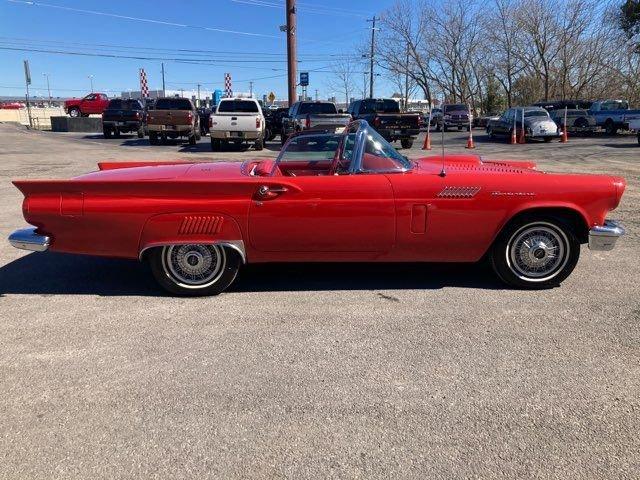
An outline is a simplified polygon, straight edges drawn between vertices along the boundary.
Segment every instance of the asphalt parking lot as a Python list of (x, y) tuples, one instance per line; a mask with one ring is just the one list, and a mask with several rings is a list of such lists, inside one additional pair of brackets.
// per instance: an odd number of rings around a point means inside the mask
[[(536, 292), (505, 289), (484, 265), (288, 265), (248, 266), (229, 292), (213, 298), (170, 298), (157, 288), (145, 265), (134, 262), (18, 251), (3, 241), (0, 251), (0, 478), (532, 478), (638, 478), (640, 455), (640, 148), (633, 136), (571, 138), (569, 143), (513, 145), (489, 141), (481, 130), (474, 130), (477, 154), (496, 159), (530, 159), (546, 170), (607, 173), (624, 176), (629, 184), (620, 206), (611, 216), (622, 220), (628, 231), (613, 252), (591, 252), (584, 247), (577, 269), (560, 288)], [(97, 161), (145, 159), (239, 159), (277, 155), (278, 141), (261, 151), (210, 152), (208, 137), (192, 148), (183, 143), (153, 147), (133, 136), (107, 140), (97, 135), (37, 132), (0, 124), (0, 237), (23, 225), (20, 194), (9, 181), (18, 178), (66, 178), (95, 169)], [(447, 152), (465, 152), (466, 132), (445, 133)], [(410, 157), (421, 156), (422, 135), (412, 149), (402, 152)], [(439, 153), (439, 134), (434, 134), (432, 155)]]

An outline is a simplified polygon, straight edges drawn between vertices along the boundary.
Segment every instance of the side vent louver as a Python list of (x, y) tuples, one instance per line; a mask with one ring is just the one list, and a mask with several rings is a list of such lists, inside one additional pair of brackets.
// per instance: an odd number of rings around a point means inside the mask
[(178, 230), (178, 235), (199, 234), (212, 234), (219, 233), (221, 230), (223, 222), (223, 217), (219, 216), (185, 216)]
[(480, 187), (465, 186), (461, 187), (453, 187), (449, 186), (444, 188), (441, 192), (437, 194), (437, 197), (444, 198), (472, 198), (480, 191)]

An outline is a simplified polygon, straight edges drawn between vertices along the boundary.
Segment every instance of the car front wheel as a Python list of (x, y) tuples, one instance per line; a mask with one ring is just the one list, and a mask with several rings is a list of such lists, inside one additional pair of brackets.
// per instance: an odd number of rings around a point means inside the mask
[(580, 251), (580, 245), (571, 228), (560, 219), (552, 217), (522, 218), (507, 225), (500, 234), (493, 246), (491, 253), (491, 260), (493, 268), (497, 275), (506, 283), (517, 288), (534, 289), (550, 288), (558, 285), (571, 274), (577, 263)]
[(80, 110), (77, 108), (71, 108), (69, 111), (69, 115), (73, 118), (77, 118), (81, 116)]
[(240, 256), (236, 251), (219, 245), (197, 244), (185, 244), (181, 245), (171, 245), (155, 248), (151, 251), (149, 259), (152, 272), (157, 282), (171, 294), (183, 296), (196, 296), (217, 295), (226, 289), (236, 278), (241, 262)]

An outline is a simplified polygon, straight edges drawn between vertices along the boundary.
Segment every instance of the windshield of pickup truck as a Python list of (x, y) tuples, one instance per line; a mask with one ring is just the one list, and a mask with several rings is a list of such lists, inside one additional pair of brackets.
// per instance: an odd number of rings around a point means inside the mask
[(531, 110), (529, 111), (525, 111), (524, 117), (549, 117), (548, 111), (544, 110)]
[(156, 101), (155, 108), (157, 110), (191, 110), (192, 108), (191, 103), (188, 99), (178, 98), (161, 98)]
[(302, 103), (299, 108), (298, 114), (338, 114), (336, 107), (333, 103)]
[(360, 109), (360, 114), (373, 113), (400, 113), (399, 103), (397, 101), (390, 99), (383, 100), (363, 100)]
[(107, 109), (112, 110), (141, 110), (142, 106), (138, 100), (128, 100), (114, 99), (109, 102)]
[(466, 104), (451, 104), (449, 105), (445, 105), (444, 107), (444, 111), (445, 113), (453, 111), (468, 111), (468, 108)]
[(224, 100), (219, 103), (218, 109), (218, 113), (231, 113), (235, 112), (252, 113), (259, 113), (258, 105), (255, 101), (247, 100)]

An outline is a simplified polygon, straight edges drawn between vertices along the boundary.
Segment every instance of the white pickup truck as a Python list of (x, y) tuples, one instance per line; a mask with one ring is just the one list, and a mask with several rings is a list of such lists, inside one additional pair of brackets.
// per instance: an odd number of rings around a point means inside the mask
[(214, 113), (211, 114), (209, 121), (209, 129), (211, 140), (211, 147), (214, 152), (220, 150), (223, 144), (233, 143), (239, 145), (245, 142), (253, 142), (255, 150), (262, 150), (264, 146), (265, 119), (258, 101), (251, 98), (224, 98), (219, 103)]

